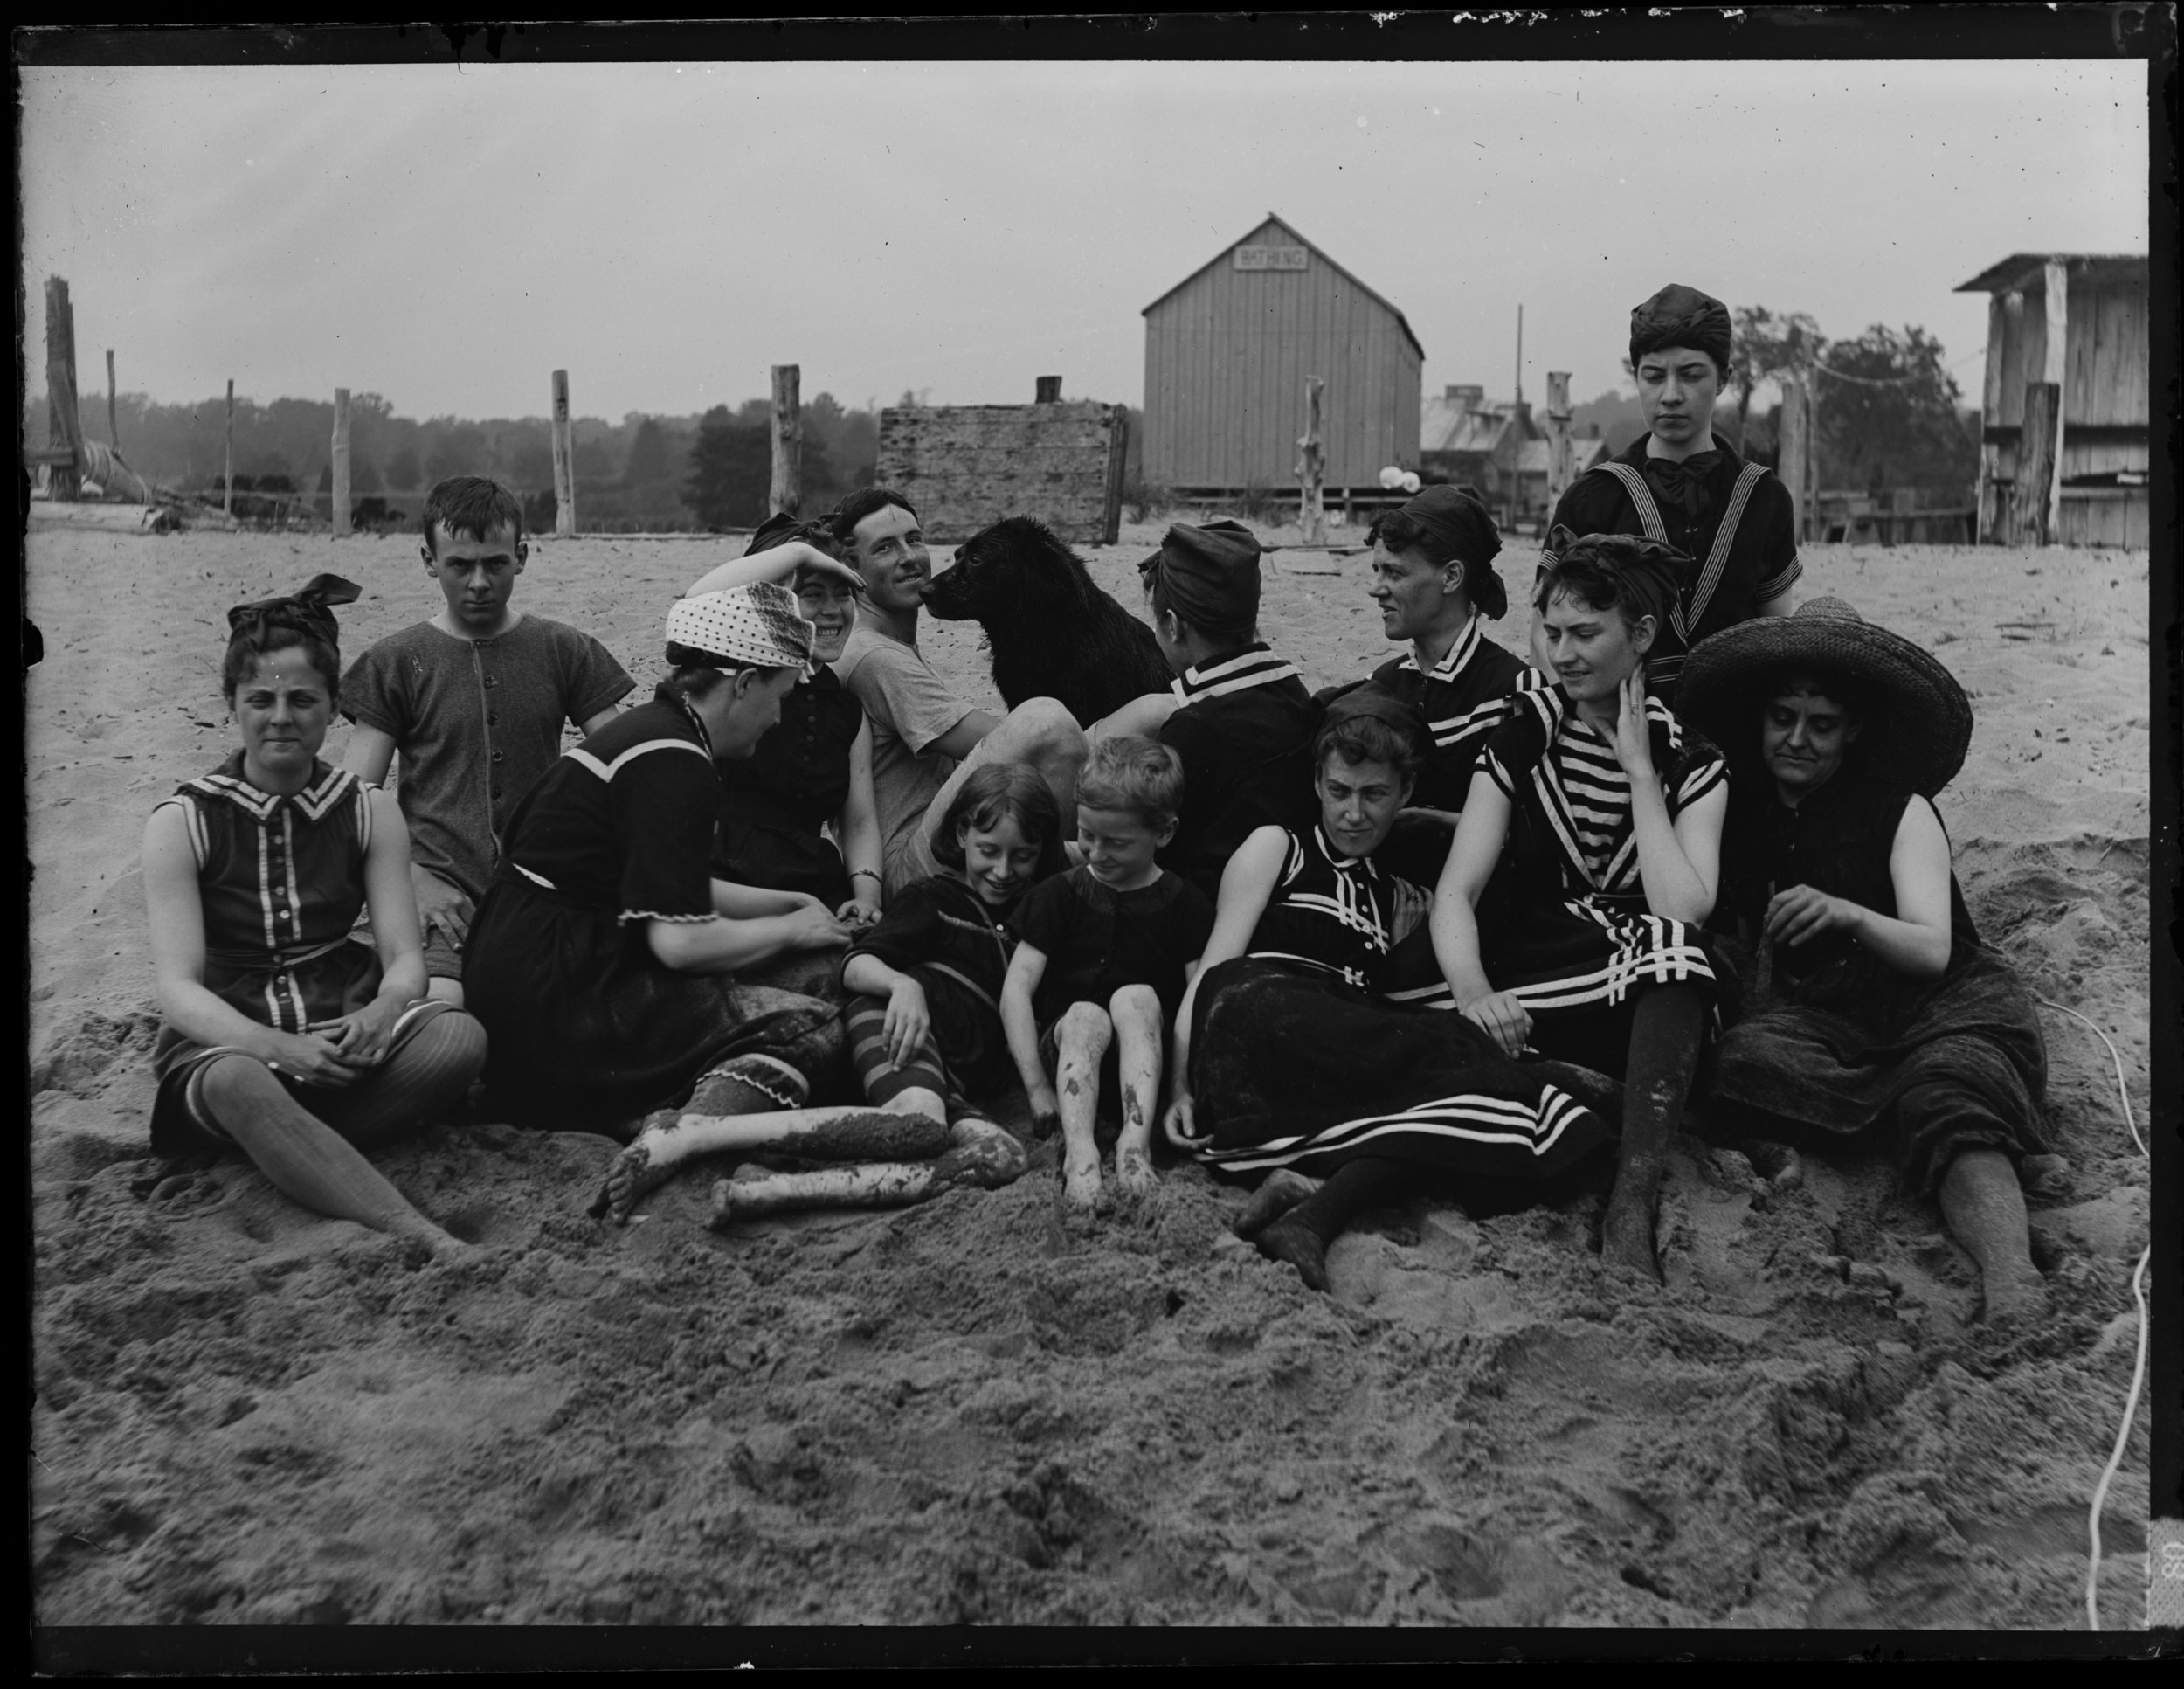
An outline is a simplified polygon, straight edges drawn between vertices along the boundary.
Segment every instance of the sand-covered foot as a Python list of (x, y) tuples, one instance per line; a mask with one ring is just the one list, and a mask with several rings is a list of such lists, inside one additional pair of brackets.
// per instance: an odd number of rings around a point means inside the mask
[(1096, 1152), (1082, 1153), (1073, 1149), (1065, 1153), (1062, 1170), (1062, 1197), (1065, 1207), (1076, 1212), (1089, 1214), (1097, 1207), (1102, 1191), (1101, 1171)]
[(1121, 1143), (1117, 1147), (1116, 1157), (1116, 1180), (1120, 1194), (1130, 1200), (1141, 1200), (1152, 1194), (1158, 1187), (1158, 1178), (1152, 1165), (1149, 1146)]
[(1308, 1288), (1324, 1292), (1328, 1287), (1324, 1244), (1317, 1234), (1291, 1216), (1286, 1215), (1267, 1226), (1254, 1240), (1258, 1251), (1269, 1258), (1287, 1262), (1294, 1267)]
[(1641, 1204), (1611, 1202), (1603, 1227), (1601, 1256), (1603, 1263), (1614, 1271), (1628, 1273), (1660, 1284), (1663, 1280), (1655, 1248), (1655, 1218)]
[(1234, 1235), (1243, 1239), (1252, 1239), (1317, 1190), (1323, 1182), (1286, 1167), (1272, 1173), (1251, 1195), (1232, 1228)]
[(672, 1178), (675, 1166), (653, 1155), (650, 1133), (646, 1133), (621, 1151), (607, 1172), (599, 1193), (587, 1211), (591, 1217), (610, 1217), (617, 1225), (625, 1223), (636, 1202)]
[(1805, 1177), (1801, 1159), (1795, 1148), (1780, 1143), (1766, 1140), (1751, 1140), (1740, 1146), (1755, 1173), (1775, 1190), (1787, 1193), (1800, 1187)]
[(1999, 1331), (2021, 1328), (2045, 1319), (2052, 1307), (2046, 1282), (2035, 1269), (2024, 1273), (2007, 1277), (1989, 1274), (1983, 1278), (1980, 1319), (1989, 1328)]

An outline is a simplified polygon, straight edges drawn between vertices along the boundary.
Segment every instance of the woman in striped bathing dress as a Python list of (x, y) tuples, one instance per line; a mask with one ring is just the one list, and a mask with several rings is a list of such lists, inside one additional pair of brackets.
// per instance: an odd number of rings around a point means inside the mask
[[(323, 574), (297, 593), (233, 607), (222, 685), (241, 743), (222, 767), (185, 783), (152, 812), (142, 850), (151, 953), (164, 1021), (154, 1053), (159, 1083), (150, 1127), (154, 1153), (170, 1157), (240, 1150), (285, 1195), (314, 1211), (421, 1242), (439, 1253), (460, 1249), (460, 1243), (412, 1207), (366, 1159), (363, 1153), (418, 1130), (460, 1097), (485, 1063), (485, 1034), (478, 1022), (448, 1003), (429, 1000), (403, 817), (394, 798), (320, 760), (342, 675), (332, 605), (354, 601), (358, 587)], [(351, 925), (369, 902), (370, 945), (350, 941)]]
[(1647, 694), (1643, 663), (1676, 595), (1683, 556), (1655, 542), (1607, 534), (1575, 538), (1558, 529), (1534, 592), (1538, 628), (1557, 684), (1517, 694), (1516, 712), (1484, 748), (1433, 906), (1433, 941), (1459, 1009), (1513, 1056), (1526, 1049), (1624, 1078), (1621, 1158), (1601, 1240), (1607, 1262), (1659, 1278), (1653, 1227), (1659, 1180), (1713, 1017), (1717, 973), (1701, 926), (1715, 903), (1728, 779), (1723, 757)]
[[(1558, 1082), (1572, 1076), (1546, 1063), (1520, 1067), (1479, 1028), (1448, 1012), (1403, 1006), (1384, 996), (1390, 952), (1421, 920), (1424, 900), (1374, 860), (1413, 788), (1426, 734), (1416, 709), (1369, 682), (1333, 701), (1312, 747), (1320, 820), (1310, 828), (1259, 827), (1241, 844), (1223, 876), (1214, 931), (1178, 1015), (1171, 1068), (1174, 1092), (1163, 1125), (1171, 1143), (1220, 1172), (1272, 1173), (1237, 1226), (1268, 1256), (1290, 1262), (1312, 1288), (1325, 1288), (1324, 1250), (1358, 1210), (1413, 1186), (1421, 1171), (1452, 1176), (1467, 1194), (1489, 1187), (1503, 1201), (1512, 1187), (1545, 1195), (1608, 1143), (1608, 1127)], [(1317, 1189), (1305, 1175), (1330, 1175)]]

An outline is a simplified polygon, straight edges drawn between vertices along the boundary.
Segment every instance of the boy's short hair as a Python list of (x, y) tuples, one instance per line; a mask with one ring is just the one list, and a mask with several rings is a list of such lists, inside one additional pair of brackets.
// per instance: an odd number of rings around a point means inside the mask
[(890, 506), (902, 508), (919, 521), (916, 510), (905, 495), (891, 488), (870, 487), (854, 492), (843, 501), (831, 517), (830, 524), (836, 542), (854, 553), (855, 528), (862, 520)]
[(1173, 750), (1151, 739), (1135, 736), (1117, 736), (1097, 741), (1076, 786), (1079, 806), (1101, 810), (1132, 812), (1152, 828), (1163, 827), (1178, 817), (1184, 793), (1185, 777), (1182, 761)]
[(523, 537), (523, 514), (521, 502), (510, 489), (487, 477), (463, 474), (442, 480), (428, 492), (421, 516), (422, 531), (428, 547), (436, 550), (435, 527), (444, 527), (452, 537), (483, 540), (501, 528), (509, 528), (519, 542)]

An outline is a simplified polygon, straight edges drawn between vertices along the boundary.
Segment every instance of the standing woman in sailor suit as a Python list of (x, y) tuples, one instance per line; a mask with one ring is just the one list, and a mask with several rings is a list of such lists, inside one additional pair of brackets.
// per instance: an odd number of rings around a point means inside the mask
[[(333, 605), (354, 601), (358, 587), (323, 574), (296, 594), (233, 607), (221, 680), (240, 745), (219, 769), (183, 784), (149, 819), (142, 854), (152, 958), (164, 1021), (154, 1053), (159, 1083), (151, 1124), (152, 1149), (162, 1157), (239, 1150), (283, 1193), (305, 1208), (454, 1252), (464, 1245), (412, 1207), (363, 1156), (439, 1118), (466, 1090), (485, 1063), (485, 1034), (477, 1021), (446, 1002), (429, 1000), (403, 817), (394, 798), (319, 758), (337, 699), (341, 668)], [(368, 903), (371, 944), (352, 943), (349, 931)]]

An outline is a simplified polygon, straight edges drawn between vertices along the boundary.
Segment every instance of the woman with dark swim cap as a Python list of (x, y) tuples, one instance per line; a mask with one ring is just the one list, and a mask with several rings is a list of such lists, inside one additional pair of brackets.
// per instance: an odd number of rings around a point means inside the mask
[[(464, 1092), (486, 1060), (486, 1036), (479, 1022), (446, 1001), (429, 1000), (403, 816), (395, 799), (319, 758), (338, 697), (341, 669), (333, 606), (359, 596), (354, 584), (322, 574), (296, 594), (233, 607), (222, 687), (237, 726), (239, 747), (219, 769), (185, 783), (153, 810), (142, 852), (151, 952), (164, 1018), (153, 1060), (160, 1082), (151, 1123), (152, 1148), (163, 1156), (240, 1150), (287, 1195), (313, 1210), (453, 1251), (461, 1244), (403, 1198), (363, 1155), (434, 1120)], [(350, 942), (351, 925), (368, 904), (371, 944)]]
[[(1625, 451), (1577, 479), (1558, 504), (1552, 523), (1578, 536), (1596, 534), (1638, 535), (1673, 547), (1690, 560), (1647, 660), (1647, 681), (1652, 694), (1671, 703), (1684, 651), (1699, 639), (1752, 618), (1787, 613), (1792, 586), (1800, 576), (1794, 508), (1788, 490), (1769, 469), (1741, 460), (1711, 431), (1714, 406), (1727, 375), (1731, 343), (1731, 313), (1719, 301), (1686, 286), (1672, 283), (1632, 311), (1628, 351), (1648, 433)], [(1545, 561), (1555, 560), (1552, 537)]]

